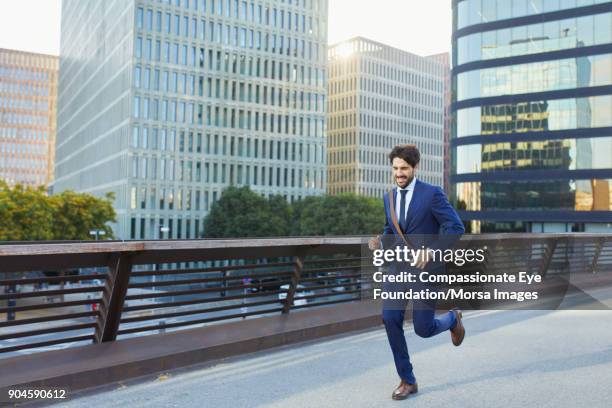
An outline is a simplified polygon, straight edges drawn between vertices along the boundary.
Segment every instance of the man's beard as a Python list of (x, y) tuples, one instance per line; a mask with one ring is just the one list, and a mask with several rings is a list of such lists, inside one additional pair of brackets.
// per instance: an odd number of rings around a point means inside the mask
[(412, 176), (407, 178), (407, 180), (406, 184), (402, 186), (397, 178), (396, 179), (396, 183), (398, 187), (403, 188), (407, 187), (413, 180), (415, 176), (414, 177), (414, 173)]

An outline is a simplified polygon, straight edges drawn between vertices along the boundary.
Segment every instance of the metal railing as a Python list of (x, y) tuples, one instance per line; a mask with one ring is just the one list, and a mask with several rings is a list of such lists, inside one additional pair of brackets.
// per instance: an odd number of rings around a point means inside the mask
[[(121, 338), (235, 319), (275, 314), (363, 299), (372, 285), (367, 254), (364, 237), (302, 237), (290, 238), (212, 240), (46, 243), (0, 244), (0, 354), (35, 349), (45, 350), (51, 346), (109, 342)], [(564, 271), (575, 273), (593, 273), (612, 270), (612, 244), (610, 234), (496, 234), (486, 236), (487, 243), (503, 249), (492, 261), (499, 267), (527, 268), (542, 275)], [(459, 243), (467, 247), (482, 245), (484, 238), (477, 235), (464, 235)]]

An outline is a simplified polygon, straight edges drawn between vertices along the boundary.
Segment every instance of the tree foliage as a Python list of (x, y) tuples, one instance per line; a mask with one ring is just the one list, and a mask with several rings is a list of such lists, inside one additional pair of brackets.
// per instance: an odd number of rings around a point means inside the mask
[(381, 233), (384, 222), (384, 207), (381, 199), (360, 196), (353, 194), (346, 193), (338, 195), (310, 196), (293, 204), (292, 223), (292, 235), (310, 236), (331, 235), (339, 236), (348, 235), (365, 235)]
[(113, 238), (112, 229), (107, 223), (117, 221), (112, 204), (114, 197), (111, 192), (104, 198), (98, 198), (88, 194), (82, 194), (69, 191), (53, 196), (48, 196), (43, 187), (36, 188), (17, 185), (11, 188), (4, 182), (0, 181), (0, 240), (4, 241), (27, 240), (83, 240), (92, 239), (89, 231), (95, 229), (104, 230), (108, 238)]
[(289, 231), (289, 206), (282, 196), (273, 196), (268, 200), (246, 187), (229, 187), (223, 191), (222, 197), (213, 204), (209, 213), (203, 222), (207, 237), (221, 238), (238, 237), (253, 237), (286, 236)]
[(53, 239), (53, 234), (51, 228), (53, 217), (52, 206), (46, 195), (43, 187), (38, 188), (26, 187), (19, 185), (11, 188), (4, 182), (0, 180), (0, 240), (22, 241), (29, 240), (48, 240)]
[(84, 240), (91, 239), (90, 230), (102, 230), (105, 232), (104, 237), (109, 238), (113, 237), (112, 229), (107, 223), (116, 221), (116, 216), (112, 204), (114, 200), (114, 193), (107, 193), (104, 199), (101, 199), (89, 194), (81, 194), (68, 190), (56, 195), (49, 197), (53, 207), (53, 221), (52, 226), (54, 239), (71, 240)]
[(245, 187), (240, 188), (234, 187), (227, 188), (220, 199), (214, 203), (204, 222), (206, 237), (250, 237), (336, 235), (360, 235), (380, 233), (384, 222), (384, 209), (381, 199), (363, 197), (352, 194), (344, 194), (336, 196), (310, 196), (289, 205), (283, 197), (278, 194), (267, 199)]

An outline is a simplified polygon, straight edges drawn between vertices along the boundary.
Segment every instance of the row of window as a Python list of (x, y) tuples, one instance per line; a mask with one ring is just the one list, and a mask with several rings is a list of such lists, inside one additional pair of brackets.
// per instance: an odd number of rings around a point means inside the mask
[(457, 100), (513, 94), (551, 91), (584, 87), (612, 85), (612, 54), (598, 55), (539, 62), (475, 70), (461, 73), (457, 77)]
[(35, 155), (40, 155), (40, 158), (45, 160), (48, 153), (49, 146), (45, 143), (15, 143), (7, 141), (0, 141), (0, 153), (10, 153), (20, 155), (26, 155), (31, 157)]
[(2, 123), (4, 126), (9, 125), (16, 125), (39, 126), (49, 126), (50, 119), (48, 113), (40, 114), (26, 114), (10, 112), (6, 111), (2, 113)]
[(0, 65), (0, 77), (6, 77), (22, 81), (39, 81), (44, 82), (48, 81), (52, 78), (56, 78), (56, 73), (52, 73), (47, 70), (43, 70), (38, 68), (26, 68), (3, 66)]
[(554, 51), (558, 50), (612, 43), (612, 12), (600, 14), (514, 27), (471, 34), (457, 39), (457, 64), (462, 64), (467, 62)]
[(581, 128), (592, 128), (612, 126), (612, 95), (605, 95), (582, 98), (574, 98), (550, 100), (542, 100), (511, 104), (489, 105), (461, 109), (456, 112), (456, 137), (504, 133), (520, 133), (532, 131), (546, 131)]
[(561, 169), (565, 170), (588, 169), (612, 169), (612, 137), (598, 137), (593, 138), (534, 141), (512, 142), (485, 144), (462, 145), (453, 149), (453, 156), (456, 163), (456, 174), (529, 169)]
[[(225, 12), (228, 14), (231, 6), (231, 0), (157, 0), (158, 3), (178, 7), (182, 7), (186, 9), (192, 9), (195, 11), (200, 11), (204, 13), (208, 12), (215, 15), (215, 10), (219, 15), (223, 15), (223, 11), (225, 6)], [(290, 6), (301, 7), (309, 10), (312, 9), (318, 12), (319, 8), (319, 0), (280, 0), (281, 3)], [(250, 10), (255, 3), (250, 0), (248, 2)], [(237, 9), (238, 7), (234, 0), (234, 8)], [(253, 11), (250, 15), (254, 15)], [(273, 0), (278, 2), (279, 0)]]
[(424, 92), (422, 87), (412, 88), (403, 87), (393, 83), (388, 83), (374, 80), (367, 78), (360, 78), (359, 86), (361, 90), (387, 98), (392, 98), (406, 102), (415, 103), (424, 106), (443, 109), (442, 89), (440, 89), (434, 93), (432, 91)]
[(285, 167), (216, 163), (183, 160), (179, 161), (159, 159), (159, 170), (157, 164), (158, 158), (140, 157), (136, 156), (131, 158), (131, 177), (136, 179), (191, 182), (200, 183), (211, 183), (284, 187), (288, 188), (321, 189), (324, 183), (323, 176), (323, 170), (317, 170), (309, 168), (291, 168)]
[(39, 55), (34, 55), (17, 51), (14, 52), (5, 50), (0, 50), (0, 65), (9, 66), (15, 66), (22, 67), (26, 66), (32, 69), (50, 69), (57, 70), (59, 58), (55, 57), (46, 57)]
[[(405, 112), (405, 116), (399, 115), (395, 117), (384, 116), (361, 113), (358, 115), (354, 113), (333, 113), (329, 115), (328, 124), (328, 129), (332, 131), (357, 127), (357, 118), (359, 118), (359, 126), (384, 131), (414, 135), (432, 136), (442, 134), (442, 128), (438, 129), (437, 127), (442, 125), (443, 114), (426, 111), (412, 107), (403, 107)], [(374, 108), (371, 112), (377, 112)], [(378, 112), (386, 112), (383, 109)]]
[(37, 96), (48, 97), (50, 94), (50, 89), (49, 83), (16, 82), (12, 80), (7, 80), (7, 78), (0, 78), (0, 93), (4, 93), (17, 94), (21, 96)]
[(137, 66), (134, 73), (134, 83), (136, 88), (149, 89), (164, 91), (164, 95), (171, 94), (178, 94), (184, 96), (199, 96), (214, 99), (217, 103), (221, 99), (228, 101), (243, 102), (305, 110), (315, 112), (324, 112), (324, 101), (325, 95), (301, 90), (249, 83), (248, 82), (206, 77), (166, 71), (161, 72), (161, 89), (159, 85), (160, 70), (153, 70), (152, 88), (150, 84), (151, 71), (147, 66), (144, 71), (144, 80), (141, 84), (141, 68)]
[(455, 183), (456, 198), (462, 208), (468, 211), (497, 210), (529, 210), (540, 211), (548, 209), (561, 210), (592, 211), (612, 211), (612, 180), (608, 179), (566, 180), (536, 180), (528, 179), (516, 181), (476, 182)]
[[(218, 23), (211, 30), (210, 44), (215, 43), (225, 45), (230, 45), (247, 49), (254, 49), (281, 55), (305, 58), (320, 63), (320, 59), (324, 54), (324, 45), (318, 44), (311, 41), (274, 34), (270, 34)], [(178, 42), (163, 41), (163, 49), (161, 39), (151, 38), (145, 38), (137, 36), (135, 46), (135, 58), (144, 58), (150, 61), (161, 61), (169, 63), (196, 66), (196, 61), (193, 50), (197, 47), (195, 43), (191, 45), (191, 55), (187, 51), (188, 44), (181, 44), (182, 50), (179, 56)]]
[[(407, 137), (409, 137), (412, 142), (416, 142), (417, 145), (422, 154), (429, 154), (440, 159), (442, 156), (442, 138), (433, 139), (420, 134), (418, 136), (396, 135), (382, 133), (374, 131), (375, 132), (359, 131), (359, 145), (369, 149), (379, 148), (383, 146), (387, 154), (391, 151), (386, 149), (396, 145), (406, 143), (408, 142)], [(381, 165), (388, 164), (388, 158), (386, 155), (386, 159), (376, 163)], [(348, 144), (354, 137), (349, 136), (346, 140)]]
[(609, 1), (610, 0), (464, 0), (457, 3), (457, 29), (476, 24), (493, 22), (493, 21), (551, 12), (579, 7), (588, 6)]
[[(433, 97), (429, 95), (416, 92), (414, 95), (415, 98), (410, 106), (405, 103), (398, 103), (394, 101), (366, 96), (360, 96), (360, 108), (376, 112), (384, 112), (389, 115), (393, 115), (401, 118), (434, 123), (441, 124), (444, 118), (441, 104), (442, 98)], [(426, 104), (433, 100), (440, 101), (433, 105)]]
[[(318, 32), (319, 22), (306, 14), (288, 10), (265, 7), (259, 4), (250, 3), (251, 12), (247, 14), (247, 2), (242, 0), (240, 14), (237, 6), (240, 0), (231, 0), (235, 3), (232, 12), (224, 15), (239, 21), (254, 23), (282, 30), (312, 34)], [(136, 11), (136, 28), (140, 30), (163, 32), (177, 36), (194, 37), (198, 36), (197, 18), (193, 16), (200, 16), (204, 13), (192, 14), (190, 19), (190, 14), (173, 14), (159, 10), (147, 9), (140, 7)], [(203, 40), (204, 34), (200, 34)]]
[[(406, 116), (412, 108), (407, 106), (408, 103), (415, 104), (422, 108), (427, 107), (435, 109), (442, 109), (442, 97), (422, 92), (418, 90), (402, 88), (389, 85), (366, 79), (360, 79), (361, 92), (369, 92), (380, 97), (376, 98), (371, 95), (360, 95), (360, 108), (364, 109), (374, 110), (378, 112), (387, 112), (396, 115)], [(329, 85), (329, 112), (335, 112), (357, 108), (357, 96), (349, 94), (355, 92), (356, 78), (340, 81), (331, 81)], [(385, 91), (390, 91), (390, 93), (385, 93)]]
[(48, 140), (48, 131), (32, 129), (10, 127), (4, 127), (0, 123), (0, 139), (8, 139), (30, 141), (44, 141)]
[(208, 127), (214, 127), (240, 129), (314, 137), (323, 137), (325, 121), (324, 117), (318, 118), (278, 114), (263, 112), (263, 113), (223, 107), (183, 102), (179, 101), (162, 99), (161, 105), (157, 99), (142, 98), (142, 107), (140, 96), (135, 96), (133, 104), (133, 118), (151, 119), (168, 122), (198, 125), (204, 124)]
[(132, 133), (132, 147), (147, 150), (187, 153), (203, 153), (207, 155), (221, 155), (225, 157), (241, 157), (263, 159), (269, 159), (318, 163), (322, 160), (322, 146), (317, 144), (276, 140), (268, 140), (230, 135), (223, 135), (181, 130), (178, 135), (174, 129), (169, 130), (152, 128), (149, 133), (149, 128), (145, 127), (140, 128), (135, 126)]
[(29, 98), (28, 99), (22, 98), (18, 98), (14, 97), (8, 98), (0, 95), (0, 108), (7, 109), (24, 110), (45, 111), (49, 111), (49, 100), (41, 100)]
[[(165, 219), (160, 217), (156, 223), (155, 219), (147, 217), (130, 217), (130, 239), (196, 239), (201, 238), (200, 228), (201, 218), (192, 219), (172, 218)], [(183, 225), (185, 226), (183, 230)]]
[[(367, 59), (353, 59), (348, 61), (332, 62), (329, 67), (329, 73), (330, 83), (351, 75), (362, 75), (373, 78), (379, 81), (391, 81), (397, 83), (393, 85), (398, 88), (405, 87), (415, 87), (431, 91), (443, 92), (443, 78), (432, 78), (421, 71), (417, 71), (414, 67), (404, 67), (400, 68), (395, 66)], [(341, 88), (333, 91), (339, 92), (345, 88)]]
[(46, 154), (35, 159), (32, 154), (25, 157), (18, 157), (4, 156), (0, 155), (0, 168), (1, 170), (9, 173), (11, 169), (33, 173), (40, 173), (41, 171), (46, 172), (48, 163)]
[[(172, 43), (172, 61), (178, 64), (180, 51), (182, 65), (204, 68), (207, 64), (208, 70), (247, 76), (253, 79), (270, 79), (298, 83), (302, 85), (321, 87), (325, 85), (325, 69), (299, 64), (243, 55), (215, 50), (192, 46), (183, 45), (179, 48), (178, 44)], [(143, 77), (144, 87), (152, 80), (151, 88), (159, 87), (160, 81), (160, 68), (146, 66), (143, 73), (149, 70), (149, 80)], [(164, 42), (164, 57), (163, 62), (170, 62), (170, 42)], [(154, 60), (160, 61), (159, 51), (161, 47), (160, 41), (156, 41)], [(149, 56), (150, 40), (147, 40), (145, 59), (152, 60)], [(189, 72), (184, 70), (184, 74), (198, 75), (202, 72), (193, 71)]]
[(424, 111), (423, 116), (422, 123), (408, 122), (402, 119), (390, 118), (373, 114), (359, 114), (359, 126), (363, 128), (367, 131), (370, 130), (393, 133), (397, 135), (437, 139), (442, 140), (443, 134), (443, 125), (441, 119), (438, 123), (433, 122), (433, 114)]
[(6, 182), (10, 186), (18, 184), (32, 186), (46, 186), (49, 181), (45, 174), (41, 174), (20, 172), (14, 172), (10, 170), (0, 169), (0, 179)]

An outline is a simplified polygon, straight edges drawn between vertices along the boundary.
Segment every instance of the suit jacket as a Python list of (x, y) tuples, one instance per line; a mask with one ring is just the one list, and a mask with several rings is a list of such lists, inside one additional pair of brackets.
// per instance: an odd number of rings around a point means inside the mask
[[(405, 225), (400, 225), (400, 228), (410, 243), (418, 250), (423, 244), (426, 248), (443, 249), (450, 247), (465, 231), (464, 227), (456, 212), (450, 204), (445, 194), (441, 188), (421, 181), (417, 179), (407, 213)], [(396, 239), (391, 239), (392, 245), (405, 245), (395, 228), (390, 216), (389, 193), (385, 192), (383, 197), (386, 217), (383, 235), (396, 235)], [(393, 203), (396, 204), (397, 187), (393, 187)], [(382, 239), (388, 244), (390, 236)]]

